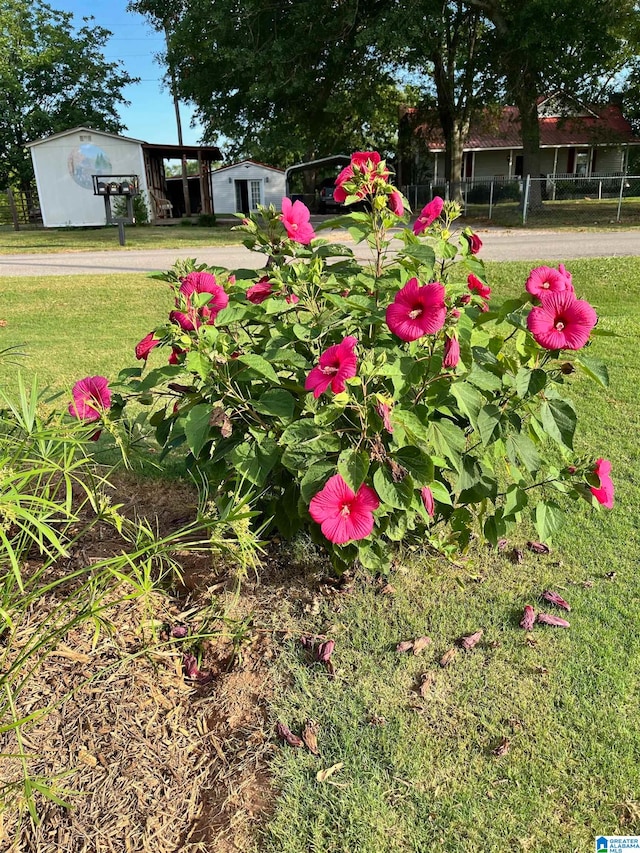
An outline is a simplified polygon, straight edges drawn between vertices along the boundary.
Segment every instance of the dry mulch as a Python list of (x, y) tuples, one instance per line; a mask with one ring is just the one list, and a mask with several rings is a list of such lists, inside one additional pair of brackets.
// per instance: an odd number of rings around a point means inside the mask
[[(16, 711), (24, 715), (50, 706), (54, 709), (23, 729), (27, 765), (32, 778), (48, 781), (57, 796), (71, 804), (68, 809), (38, 794), (35, 799), (41, 821), (34, 826), (21, 798), (12, 798), (0, 816), (0, 849), (12, 852), (121, 853), (128, 851), (180, 853), (247, 851), (253, 849), (257, 824), (264, 819), (273, 798), (268, 763), (275, 747), (268, 705), (271, 690), (268, 670), (288, 627), (309, 595), (308, 577), (292, 577), (292, 568), (270, 560), (259, 578), (246, 580), (240, 595), (232, 572), (225, 574), (209, 555), (183, 552), (184, 583), (172, 598), (155, 594), (146, 599), (120, 600), (130, 589), (115, 590), (113, 605), (103, 614), (115, 630), (100, 632), (96, 643), (93, 624), (84, 624), (68, 633), (54, 651), (41, 657), (39, 665), (16, 700)], [(143, 485), (125, 479), (118, 484), (117, 497), (132, 518), (144, 511), (162, 534), (184, 523), (195, 510), (195, 498), (189, 489), (159, 482)], [(213, 677), (202, 683), (185, 678), (182, 658), (190, 640), (170, 640), (157, 626), (184, 623), (197, 632), (199, 615), (213, 603), (226, 619), (207, 624), (220, 634), (199, 644), (200, 669)], [(26, 644), (60, 600), (57, 593), (41, 598), (35, 611), (27, 613), (11, 636), (10, 656)], [(0, 735), (0, 783), (5, 784), (22, 778), (15, 734)], [(98, 531), (82, 548), (78, 560), (118, 552), (123, 543)], [(227, 618), (252, 619), (248, 629), (232, 643), (233, 625)]]

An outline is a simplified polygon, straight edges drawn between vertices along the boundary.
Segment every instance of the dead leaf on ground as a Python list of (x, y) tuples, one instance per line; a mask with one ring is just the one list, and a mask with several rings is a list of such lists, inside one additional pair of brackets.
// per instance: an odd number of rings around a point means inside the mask
[(523, 550), (514, 547), (509, 554), (509, 558), (510, 562), (516, 565), (522, 564), (524, 560)]
[(276, 730), (278, 737), (284, 741), (289, 745), (296, 748), (301, 747), (303, 743), (302, 739), (296, 735), (292, 733), (288, 726), (284, 723), (278, 722), (276, 726)]
[(440, 666), (444, 668), (446, 667), (453, 661), (457, 654), (457, 650), (454, 646), (443, 655), (439, 662)]
[(429, 672), (427, 673), (423, 673), (420, 677), (420, 683), (418, 691), (423, 698), (426, 698), (430, 693), (435, 684), (436, 676), (434, 672)]
[(559, 594), (551, 590), (547, 590), (542, 593), (542, 598), (547, 601), (569, 612), (571, 609), (571, 607), (567, 601), (562, 598)]
[(375, 714), (370, 717), (369, 721), (369, 725), (373, 727), (387, 725), (388, 721), (384, 716)]
[(302, 739), (306, 747), (312, 754), (317, 756), (319, 753), (317, 742), (317, 738), (319, 727), (317, 723), (312, 720), (308, 720), (302, 732)]
[(341, 770), (344, 766), (344, 762), (338, 762), (330, 767), (317, 772), (316, 777), (317, 781), (321, 783), (325, 782), (333, 775)]
[(396, 652), (400, 653), (404, 653), (410, 651), (414, 645), (413, 641), (408, 640), (400, 642), (396, 645)]
[(419, 637), (413, 641), (413, 655), (417, 655), (432, 643), (431, 637), (423, 636)]
[(396, 589), (391, 583), (386, 583), (379, 591), (379, 595), (385, 595), (392, 596), (396, 594)]
[(549, 546), (543, 543), (534, 541), (527, 541), (527, 548), (531, 551), (538, 554), (549, 554), (550, 550)]
[(527, 631), (532, 631), (534, 626), (535, 620), (535, 611), (532, 605), (525, 605), (523, 615), (519, 623), (520, 627)]
[(472, 650), (479, 642), (483, 635), (483, 629), (479, 629), (479, 630), (467, 636), (461, 638), (460, 641), (461, 646), (466, 650)]
[(537, 616), (538, 623), (548, 625), (553, 627), (568, 628), (570, 627), (570, 623), (566, 620), (550, 614), (540, 613)]
[(511, 741), (507, 737), (503, 737), (498, 745), (492, 750), (492, 754), (499, 757), (506, 755), (509, 751), (511, 746)]

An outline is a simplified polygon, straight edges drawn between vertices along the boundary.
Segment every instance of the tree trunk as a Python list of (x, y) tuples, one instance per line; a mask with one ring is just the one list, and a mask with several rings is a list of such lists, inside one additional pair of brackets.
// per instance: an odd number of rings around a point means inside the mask
[(540, 134), (537, 104), (537, 91), (534, 83), (524, 78), (518, 96), (518, 106), (520, 114), (521, 131), (523, 150), (523, 177), (530, 175), (532, 180), (530, 185), (529, 202), (529, 209), (534, 212), (542, 211), (541, 174)]

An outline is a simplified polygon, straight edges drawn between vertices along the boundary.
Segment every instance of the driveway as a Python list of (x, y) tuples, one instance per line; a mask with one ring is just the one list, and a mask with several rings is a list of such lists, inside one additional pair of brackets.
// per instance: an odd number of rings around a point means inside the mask
[[(38, 254), (0, 255), (0, 276), (24, 276), (81, 275), (155, 271), (167, 269), (179, 258), (197, 257), (199, 262), (231, 268), (258, 268), (264, 264), (264, 255), (250, 252), (244, 246), (206, 247), (188, 249), (124, 250)], [(640, 231), (613, 231), (555, 232), (547, 230), (518, 230), (495, 228), (481, 228), (477, 230), (484, 244), (480, 256), (487, 261), (521, 260), (526, 261), (564, 261), (578, 258), (603, 257), (640, 256)], [(354, 246), (357, 258), (364, 259), (369, 257), (367, 246)], [(343, 242), (353, 245), (349, 237), (338, 231), (333, 237)]]

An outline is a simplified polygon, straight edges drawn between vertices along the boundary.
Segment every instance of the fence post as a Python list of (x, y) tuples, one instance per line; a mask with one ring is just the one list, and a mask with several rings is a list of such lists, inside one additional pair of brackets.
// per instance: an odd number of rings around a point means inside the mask
[(525, 191), (523, 203), (523, 225), (526, 225), (529, 200), (531, 180), (531, 175), (529, 174), (526, 179), (525, 187)]
[(598, 199), (601, 200), (602, 198), (602, 182), (600, 179), (599, 184)]
[(494, 188), (494, 181), (492, 180), (490, 184), (490, 190), (489, 211), (488, 218), (491, 219), (492, 217), (493, 200)]
[(621, 213), (621, 208), (623, 196), (624, 189), (624, 185), (626, 178), (625, 174), (621, 178), (620, 190), (618, 204), (617, 213), (617, 217), (616, 221), (620, 223)]
[(418, 203), (417, 199), (418, 197), (418, 184), (414, 185), (414, 211), (417, 211)]

